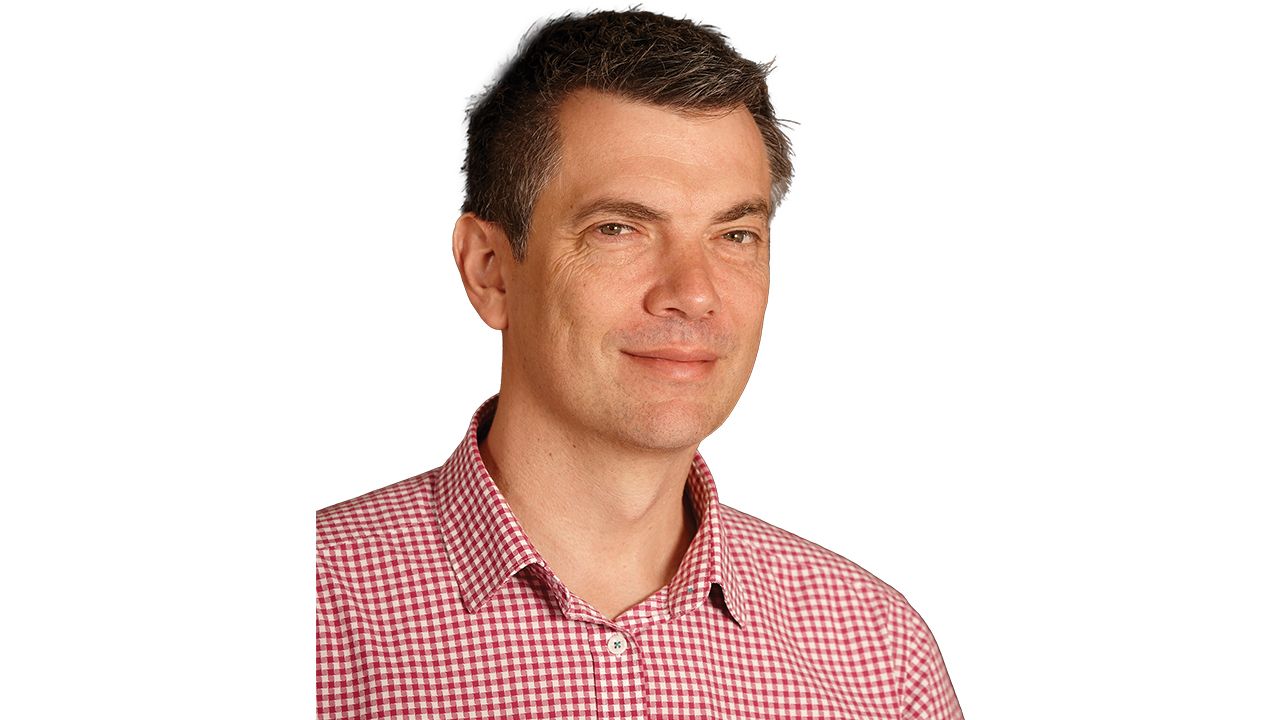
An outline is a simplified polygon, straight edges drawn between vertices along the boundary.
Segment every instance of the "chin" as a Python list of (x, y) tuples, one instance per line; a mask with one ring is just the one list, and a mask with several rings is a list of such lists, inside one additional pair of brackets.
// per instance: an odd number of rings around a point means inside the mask
[(697, 446), (726, 420), (731, 407), (721, 407), (675, 400), (635, 409), (630, 418), (618, 425), (625, 440), (629, 445), (652, 450), (679, 450)]

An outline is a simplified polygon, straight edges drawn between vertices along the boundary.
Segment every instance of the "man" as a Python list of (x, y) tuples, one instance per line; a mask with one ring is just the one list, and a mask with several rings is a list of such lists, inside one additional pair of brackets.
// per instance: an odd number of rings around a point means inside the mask
[(321, 511), (318, 517), (318, 711), (322, 717), (463, 717), (960, 718), (960, 710), (931, 633), (901, 595), (846, 559), (717, 501), (716, 484), (696, 448), (724, 420), (742, 393), (758, 350), (769, 285), (770, 219), (790, 184), (790, 150), (769, 103), (764, 67), (742, 59), (713, 28), (631, 10), (562, 17), (537, 31), (469, 113), (466, 199), (453, 236), (453, 253), (469, 298), (483, 321), (503, 333), (501, 392), (480, 407), (457, 451), (438, 469)]

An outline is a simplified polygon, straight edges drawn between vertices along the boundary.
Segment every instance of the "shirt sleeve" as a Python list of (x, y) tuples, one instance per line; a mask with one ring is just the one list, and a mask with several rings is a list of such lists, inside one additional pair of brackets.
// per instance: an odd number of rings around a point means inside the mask
[(899, 690), (899, 715), (904, 720), (963, 720), (963, 715), (942, 657), (932, 633), (919, 615), (909, 605), (906, 609), (907, 631), (906, 655)]
[(344, 617), (346, 613), (343, 602), (341, 585), (331, 573), (322, 558), (317, 555), (317, 603), (316, 608), (317, 638), (317, 716), (320, 720), (356, 716), (360, 710), (359, 663), (355, 654), (349, 626)]

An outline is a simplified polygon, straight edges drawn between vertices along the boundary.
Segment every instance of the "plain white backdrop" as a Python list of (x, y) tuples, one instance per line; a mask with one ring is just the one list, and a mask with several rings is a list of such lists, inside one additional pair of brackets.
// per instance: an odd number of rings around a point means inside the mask
[[(1280, 116), (1276, 12), (1264, 2), (964, 3), (652, 2), (643, 7), (718, 25), (747, 58), (777, 61), (771, 84), (777, 114), (792, 121), (797, 179), (773, 226), (773, 288), (760, 361), (735, 415), (702, 446), (726, 502), (851, 558), (904, 593), (932, 627), (969, 718), (1274, 717), (1280, 416)], [(307, 717), (313, 715), (313, 511), (437, 466), (460, 440), (472, 410), (497, 388), (500, 337), (474, 317), (450, 259), (449, 235), (461, 201), (464, 111), (534, 21), (581, 6), (538, 3), (10, 3), (0, 11), (0, 171), (2, 374), (4, 610), (8, 717)]]

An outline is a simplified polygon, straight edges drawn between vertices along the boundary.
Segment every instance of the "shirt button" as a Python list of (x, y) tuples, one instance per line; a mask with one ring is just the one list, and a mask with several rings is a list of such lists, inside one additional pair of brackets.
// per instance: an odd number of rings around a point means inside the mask
[(621, 655), (626, 652), (627, 646), (627, 641), (623, 635), (615, 632), (608, 637), (607, 642), (607, 647), (609, 651), (615, 655)]

